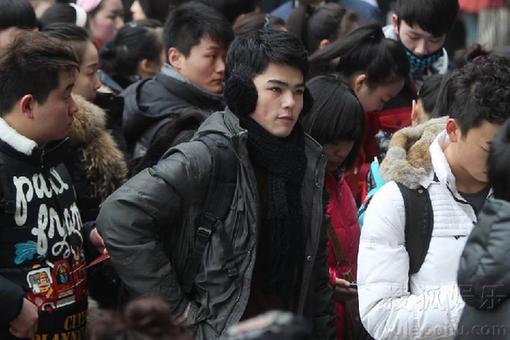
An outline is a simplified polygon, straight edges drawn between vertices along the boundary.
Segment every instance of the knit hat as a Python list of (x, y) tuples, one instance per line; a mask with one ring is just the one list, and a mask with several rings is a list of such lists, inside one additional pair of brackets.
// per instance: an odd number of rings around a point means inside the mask
[(77, 0), (76, 4), (87, 12), (91, 12), (92, 11), (98, 7), (102, 1), (103, 0)]

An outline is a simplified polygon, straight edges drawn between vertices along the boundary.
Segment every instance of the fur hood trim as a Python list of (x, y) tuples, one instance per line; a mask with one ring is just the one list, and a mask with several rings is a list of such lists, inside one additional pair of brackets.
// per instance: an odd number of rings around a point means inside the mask
[(89, 102), (79, 95), (73, 94), (73, 98), (78, 108), (78, 112), (74, 114), (74, 119), (69, 134), (72, 144), (88, 144), (106, 130), (106, 114), (103, 109), (90, 102)]
[(83, 164), (88, 181), (93, 187), (95, 195), (103, 200), (108, 196), (126, 181), (128, 172), (124, 156), (113, 139), (106, 127), (106, 114), (103, 109), (89, 102), (77, 95), (72, 95), (78, 107), (78, 111), (75, 115), (72, 127), (69, 136), (73, 145), (77, 146), (79, 151), (83, 153)]
[(429, 148), (432, 143), (438, 134), (445, 129), (447, 117), (432, 119), (424, 123), (414, 127), (406, 127), (396, 132), (392, 137), (387, 154), (380, 167), (380, 172), (385, 182), (394, 181), (399, 182), (412, 189), (418, 188), (423, 180), (428, 177), (433, 169)]

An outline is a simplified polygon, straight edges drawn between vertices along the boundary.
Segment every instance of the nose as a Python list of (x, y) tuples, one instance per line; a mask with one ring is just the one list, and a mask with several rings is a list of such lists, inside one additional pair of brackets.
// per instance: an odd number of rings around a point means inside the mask
[(73, 97), (71, 95), (69, 105), (69, 114), (71, 117), (75, 115), (78, 111), (78, 107), (75, 102)]
[(414, 50), (414, 53), (419, 56), (423, 56), (428, 54), (428, 48), (425, 39), (420, 39), (417, 44)]
[(116, 30), (117, 30), (124, 26), (124, 21), (122, 17), (121, 16), (117, 16), (115, 20), (115, 26)]
[(285, 108), (291, 109), (295, 106), (296, 102), (294, 95), (291, 90), (288, 90), (284, 92), (282, 96), (282, 107)]
[(94, 90), (96, 91), (100, 88), (102, 84), (98, 76), (97, 71), (94, 75), (93, 82)]
[(218, 73), (224, 73), (225, 69), (225, 62), (224, 58), (220, 57), (218, 58), (217, 58), (215, 70)]

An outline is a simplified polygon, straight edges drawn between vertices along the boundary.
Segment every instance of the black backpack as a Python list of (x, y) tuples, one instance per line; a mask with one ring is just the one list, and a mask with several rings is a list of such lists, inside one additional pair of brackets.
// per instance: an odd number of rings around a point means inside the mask
[(423, 263), (429, 248), (434, 224), (433, 210), (428, 190), (420, 186), (418, 189), (410, 189), (402, 184), (397, 182), (398, 187), (402, 195), (405, 209), (405, 246), (409, 256), (409, 275), (417, 273), (420, 269)]
[[(195, 233), (193, 249), (181, 279), (181, 286), (184, 292), (189, 294), (192, 290), (195, 277), (199, 269), (202, 256), (209, 241), (213, 233), (220, 227), (227, 215), (232, 201), (236, 185), (237, 177), (237, 170), (239, 166), (239, 161), (231, 147), (229, 139), (225, 136), (219, 133), (207, 133), (199, 136), (198, 140), (205, 144), (210, 152), (212, 164), (212, 173), (211, 173), (203, 210), (195, 221)], [(230, 242), (224, 242), (224, 251), (228, 259), (233, 255), (233, 250)], [(237, 275), (237, 267), (227, 265), (226, 269), (228, 276)]]

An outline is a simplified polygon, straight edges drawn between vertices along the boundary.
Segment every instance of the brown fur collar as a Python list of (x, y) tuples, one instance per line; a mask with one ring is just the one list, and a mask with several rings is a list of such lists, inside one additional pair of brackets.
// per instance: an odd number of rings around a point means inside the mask
[(106, 113), (99, 107), (87, 101), (83, 98), (77, 95), (72, 95), (78, 107), (78, 111), (75, 115), (69, 136), (72, 144), (78, 147), (78, 149), (83, 155), (83, 167), (85, 170), (88, 182), (93, 186), (95, 195), (103, 200), (122, 184), (126, 180), (128, 171), (124, 156), (116, 144), (111, 135), (106, 129)]
[(387, 154), (380, 167), (380, 172), (385, 182), (392, 181), (400, 182), (410, 188), (416, 188), (420, 186), (420, 181), (425, 177), (429, 175), (432, 170), (432, 165), (429, 151), (429, 147), (440, 132), (445, 129), (447, 117), (440, 117), (442, 118), (433, 119), (417, 126), (404, 128), (396, 132), (392, 137)]

